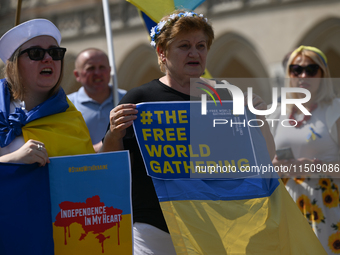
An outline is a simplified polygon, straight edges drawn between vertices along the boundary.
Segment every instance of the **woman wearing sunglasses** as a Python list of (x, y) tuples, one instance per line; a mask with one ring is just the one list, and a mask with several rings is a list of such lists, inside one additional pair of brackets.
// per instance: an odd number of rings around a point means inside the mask
[[(326, 56), (318, 48), (306, 46), (299, 46), (290, 56), (287, 63), (286, 86), (308, 89), (312, 97), (304, 106), (312, 115), (304, 115), (295, 105), (287, 109), (287, 116), (280, 116), (280, 108), (268, 119), (291, 119), (290, 126), (284, 126), (277, 124), (273, 129), (277, 152), (273, 164), (277, 166), (284, 165), (290, 167), (291, 171), (283, 176), (287, 189), (301, 211), (309, 222), (328, 254), (340, 253), (340, 209), (339, 204), (340, 164), (339, 155), (340, 133), (340, 106), (339, 99), (335, 98)], [(290, 96), (294, 98), (305, 97), (305, 94), (297, 93)], [(285, 151), (290, 153), (281, 153)]]
[(42, 166), (49, 162), (49, 157), (90, 153), (94, 152), (86, 125), (81, 115), (68, 100), (63, 90), (60, 86), (63, 66), (63, 60), (66, 50), (60, 47), (61, 36), (59, 31), (53, 23), (44, 19), (34, 19), (21, 24), (11, 29), (0, 38), (0, 57), (5, 64), (4, 72), (5, 79), (0, 80), (0, 162), (10, 162), (30, 164), (37, 163)]

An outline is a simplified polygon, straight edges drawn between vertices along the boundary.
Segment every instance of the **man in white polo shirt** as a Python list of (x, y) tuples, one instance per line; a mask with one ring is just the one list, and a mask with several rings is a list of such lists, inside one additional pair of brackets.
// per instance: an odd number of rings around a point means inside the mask
[[(94, 48), (89, 48), (80, 52), (76, 58), (74, 74), (78, 82), (82, 84), (82, 87), (76, 92), (69, 94), (68, 97), (75, 106), (82, 114), (89, 130), (92, 141), (95, 151), (99, 150), (101, 146), (101, 140), (105, 135), (109, 122), (109, 116), (110, 112), (114, 107), (112, 86), (109, 85), (111, 68), (106, 53), (101, 50)], [(126, 91), (118, 88), (118, 93), (119, 101), (125, 95)]]

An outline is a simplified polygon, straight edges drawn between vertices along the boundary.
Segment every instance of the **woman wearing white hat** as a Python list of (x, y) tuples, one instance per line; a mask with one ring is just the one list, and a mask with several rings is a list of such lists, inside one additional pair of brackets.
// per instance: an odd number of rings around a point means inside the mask
[(34, 19), (21, 24), (11, 29), (0, 38), (0, 57), (5, 64), (5, 79), (0, 80), (0, 162), (12, 162), (29, 164), (37, 162), (42, 166), (49, 162), (49, 157), (90, 153), (94, 152), (89, 134), (85, 123), (81, 115), (69, 101), (60, 85), (62, 74), (64, 56), (66, 49), (60, 47), (61, 35), (56, 26), (48, 20), (42, 19)]

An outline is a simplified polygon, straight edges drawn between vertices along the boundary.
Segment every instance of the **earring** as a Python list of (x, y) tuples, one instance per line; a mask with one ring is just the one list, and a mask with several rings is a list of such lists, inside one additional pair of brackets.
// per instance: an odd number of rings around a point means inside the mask
[(164, 54), (160, 54), (161, 61), (164, 65), (165, 62), (165, 59)]

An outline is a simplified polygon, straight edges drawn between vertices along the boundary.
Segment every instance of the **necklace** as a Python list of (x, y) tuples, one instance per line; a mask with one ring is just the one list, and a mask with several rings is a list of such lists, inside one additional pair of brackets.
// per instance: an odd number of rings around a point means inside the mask
[[(293, 109), (289, 117), (289, 119), (293, 119), (296, 121), (291, 120), (289, 121), (290, 125), (295, 126), (295, 128), (298, 128), (305, 124), (311, 117), (311, 115), (304, 115), (304, 118), (302, 120), (298, 121), (296, 120), (294, 116), (297, 112), (297, 111), (296, 107), (293, 107)], [(311, 112), (317, 108), (318, 104), (316, 103), (314, 103), (310, 109), (310, 113)], [(297, 123), (296, 126), (295, 123), (296, 123)]]

